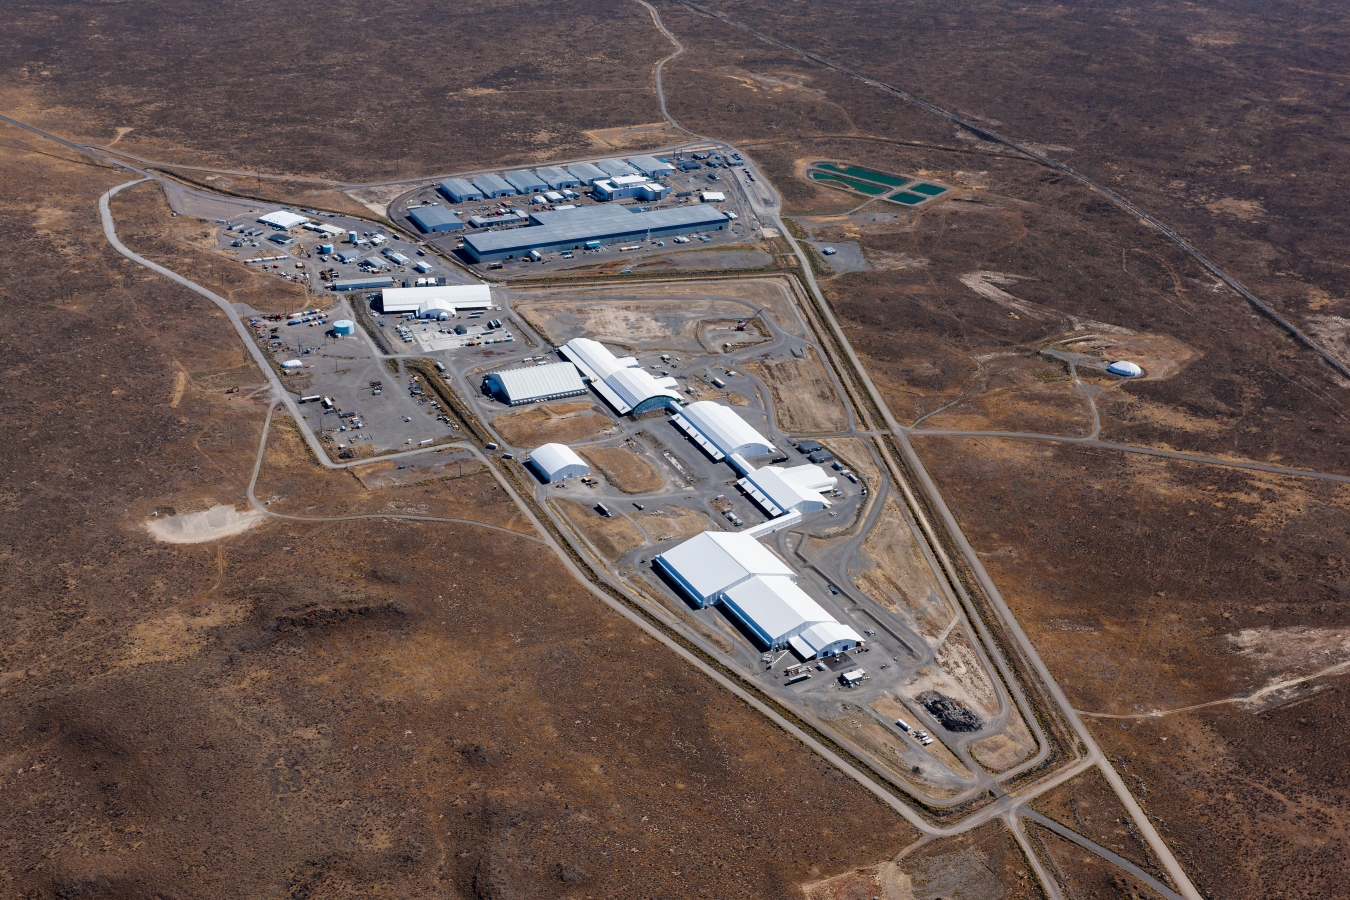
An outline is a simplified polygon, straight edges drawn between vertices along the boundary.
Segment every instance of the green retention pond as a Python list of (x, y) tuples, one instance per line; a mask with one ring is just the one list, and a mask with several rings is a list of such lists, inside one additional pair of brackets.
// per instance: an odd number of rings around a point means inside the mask
[(900, 187), (908, 183), (911, 179), (902, 176), (898, 177), (855, 166), (849, 166), (844, 168), (828, 163), (819, 163), (817, 168), (895, 187)]
[(932, 184), (924, 183), (920, 183), (909, 186), (907, 190), (916, 192), (931, 196), (936, 196), (946, 192), (947, 188)]
[(924, 202), (930, 199), (930, 197), (918, 194), (913, 194), (906, 191), (900, 191), (884, 199), (903, 204), (913, 206)]
[(843, 176), (814, 170), (810, 175), (813, 180), (825, 182), (832, 182), (852, 189), (862, 193), (874, 196), (884, 193), (889, 189)]

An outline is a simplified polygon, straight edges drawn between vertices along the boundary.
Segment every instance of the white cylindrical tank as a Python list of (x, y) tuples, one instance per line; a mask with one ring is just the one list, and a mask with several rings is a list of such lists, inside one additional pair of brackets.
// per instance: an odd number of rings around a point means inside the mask
[(1107, 367), (1107, 371), (1118, 376), (1129, 377), (1138, 377), (1143, 375), (1143, 371), (1141, 367), (1131, 361), (1115, 361)]

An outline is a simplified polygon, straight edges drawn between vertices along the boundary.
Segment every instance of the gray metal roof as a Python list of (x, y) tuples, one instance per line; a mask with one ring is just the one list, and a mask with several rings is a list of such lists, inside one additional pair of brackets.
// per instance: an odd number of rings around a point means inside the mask
[(682, 206), (636, 214), (624, 206), (598, 205), (567, 210), (540, 211), (530, 214), (531, 225), (524, 228), (466, 236), (465, 241), (481, 254), (519, 248), (523, 250), (550, 244), (583, 243), (590, 240), (604, 240), (644, 231), (676, 227), (724, 226), (727, 221), (725, 215), (713, 208), (701, 205)]
[(590, 163), (580, 163), (571, 165), (567, 167), (568, 172), (578, 180), (584, 184), (591, 184), (597, 180), (609, 177), (610, 173), (607, 172)]
[(638, 169), (645, 175), (650, 177), (662, 173), (673, 172), (674, 166), (668, 163), (664, 163), (650, 155), (640, 155), (629, 158), (629, 164)]
[(485, 193), (494, 193), (507, 192), (511, 195), (516, 194), (516, 189), (498, 175), (491, 174), (477, 176), (473, 180), (473, 185)]
[(492, 372), (487, 376), (498, 381), (512, 403), (525, 402), (533, 398), (541, 399), (563, 395), (585, 393), (586, 388), (575, 365), (569, 362), (559, 362), (550, 364)]
[(505, 180), (521, 192), (526, 193), (545, 190), (549, 187), (543, 180), (528, 170), (519, 170), (506, 173)]
[(333, 282), (334, 288), (339, 291), (346, 290), (391, 286), (394, 280), (388, 276), (371, 275), (366, 277), (356, 277), (348, 279), (340, 279)]
[(453, 212), (443, 207), (437, 206), (411, 207), (408, 212), (410, 218), (424, 231), (430, 232), (439, 228), (444, 230), (448, 225), (454, 228), (462, 228), (463, 224)]
[(457, 178), (441, 181), (440, 188), (445, 195), (468, 199), (481, 198), (481, 192), (466, 180)]
[(597, 166), (611, 176), (617, 176), (641, 174), (638, 170), (621, 159), (615, 158), (602, 160), (596, 164)]
[(538, 177), (547, 182), (549, 186), (555, 188), (567, 185), (573, 185), (579, 183), (579, 179), (571, 174), (563, 167), (547, 166), (537, 170)]

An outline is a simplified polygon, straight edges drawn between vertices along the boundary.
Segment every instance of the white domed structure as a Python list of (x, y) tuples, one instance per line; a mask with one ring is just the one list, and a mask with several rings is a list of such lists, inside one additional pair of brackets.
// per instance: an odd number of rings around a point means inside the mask
[(1108, 372), (1119, 376), (1128, 377), (1138, 377), (1143, 375), (1143, 371), (1141, 367), (1131, 361), (1115, 361), (1106, 368)]

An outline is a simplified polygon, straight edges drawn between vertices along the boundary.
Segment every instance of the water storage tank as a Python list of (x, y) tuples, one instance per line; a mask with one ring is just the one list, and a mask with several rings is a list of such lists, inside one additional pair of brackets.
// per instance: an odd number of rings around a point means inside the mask
[(354, 321), (343, 319), (334, 322), (333, 330), (336, 335), (343, 336), (349, 336), (353, 334), (355, 328)]
[(1132, 362), (1126, 361), (1115, 361), (1107, 367), (1107, 371), (1118, 376), (1129, 377), (1138, 377), (1143, 375), (1143, 371), (1140, 366)]

